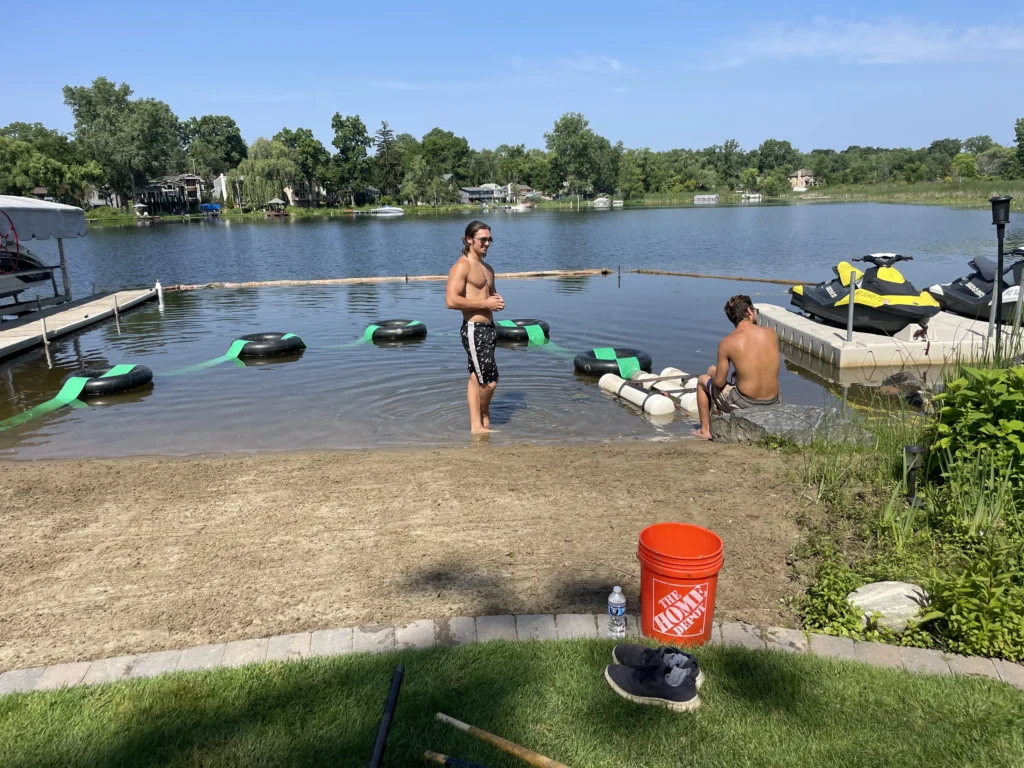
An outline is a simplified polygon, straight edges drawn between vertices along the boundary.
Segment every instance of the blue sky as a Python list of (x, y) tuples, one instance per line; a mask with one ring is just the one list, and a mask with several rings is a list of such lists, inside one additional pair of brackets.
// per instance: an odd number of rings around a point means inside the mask
[(564, 111), (582, 111), (600, 134), (631, 147), (703, 147), (733, 137), (750, 149), (766, 138), (787, 139), (804, 151), (852, 144), (920, 147), (937, 138), (989, 134), (1002, 144), (1012, 143), (1014, 119), (1024, 116), (1024, 4), (946, 2), (859, 3), (638, 0), (611, 2), (461, 2), (356, 4), (308, 0), (296, 2), (222, 1), (209, 3), (136, 3), (76, 2), (18, 3), (4, 10), (5, 37), (36, 41), (11, 59), (0, 108), (0, 125), (19, 119), (71, 131), (73, 118), (62, 102), (61, 86), (88, 83), (97, 75), (129, 83), (138, 95), (166, 100), (180, 118), (209, 113), (233, 115), (247, 141), (287, 127), (309, 127), (328, 145), (333, 112), (360, 115), (372, 132), (383, 118), (397, 131), (420, 136), (436, 125), (466, 137), (475, 149), (511, 142), (543, 147), (543, 134)]

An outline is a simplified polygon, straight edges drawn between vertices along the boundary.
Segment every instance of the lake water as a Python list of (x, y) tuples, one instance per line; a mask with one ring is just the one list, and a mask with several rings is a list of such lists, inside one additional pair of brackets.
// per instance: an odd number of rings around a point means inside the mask
[[(488, 258), (498, 271), (593, 268), (639, 268), (783, 278), (825, 278), (837, 260), (885, 250), (912, 255), (916, 261), (899, 267), (919, 287), (961, 275), (966, 256), (995, 253), (995, 233), (988, 210), (958, 210), (939, 207), (864, 203), (743, 206), (511, 214), (503, 211), (485, 211), (477, 215), (492, 225), (496, 241)], [(462, 230), (472, 217), (468, 214), (380, 219), (366, 216), (307, 219), (170, 223), (148, 227), (92, 227), (87, 238), (65, 242), (73, 286), (79, 296), (98, 290), (150, 285), (159, 278), (163, 284), (446, 273), (459, 250)], [(1009, 243), (1024, 244), (1024, 217), (1016, 216), (1008, 231)], [(57, 264), (56, 244), (42, 241), (30, 247)]]
[[(457, 333), (459, 316), (445, 308), (441, 281), (168, 293), (164, 311), (150, 303), (123, 316), (120, 335), (109, 322), (54, 342), (52, 370), (40, 349), (0, 363), (0, 421), (54, 396), (65, 374), (86, 364), (140, 363), (156, 373), (152, 388), (52, 413), (0, 434), (0, 455), (19, 458), (70, 457), (436, 445), (467, 440), (465, 355)], [(728, 296), (742, 291), (763, 302), (788, 303), (785, 286), (629, 274), (628, 269), (649, 268), (755, 276), (824, 277), (835, 261), (871, 251), (896, 250), (917, 257), (903, 272), (920, 287), (959, 275), (966, 256), (993, 251), (989, 213), (918, 206), (820, 205), (776, 207), (511, 214), (487, 212), (496, 240), (489, 259), (498, 271), (622, 266), (623, 276), (506, 281), (498, 286), (507, 303), (506, 317), (537, 317), (550, 322), (553, 347), (499, 349), (502, 378), (492, 408), (496, 443), (671, 439), (688, 435), (694, 425), (684, 413), (661, 425), (602, 392), (596, 381), (573, 373), (572, 354), (596, 346), (636, 347), (652, 353), (655, 370), (671, 365), (699, 373), (713, 362), (717, 341), (731, 329), (721, 310)], [(172, 224), (157, 227), (91, 230), (88, 239), (66, 243), (74, 286), (103, 288), (180, 283), (403, 274), (444, 273), (457, 253), (466, 217), (449, 216), (395, 220), (345, 219), (268, 222)], [(300, 358), (256, 365), (230, 362), (174, 376), (179, 369), (222, 355), (237, 335), (263, 331), (293, 332), (309, 346)], [(841, 391), (807, 360), (786, 363), (781, 378), (786, 401), (820, 405), (834, 403)], [(395, 317), (419, 319), (430, 329), (426, 340), (395, 348), (357, 342), (367, 324)]]

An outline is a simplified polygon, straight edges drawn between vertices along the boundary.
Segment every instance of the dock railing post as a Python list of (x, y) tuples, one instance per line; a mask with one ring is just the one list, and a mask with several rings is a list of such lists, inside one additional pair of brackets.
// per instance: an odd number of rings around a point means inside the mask
[(45, 317), (41, 318), (42, 334), (45, 355), (48, 365), (48, 367), (52, 369), (52, 362), (49, 349), (48, 331)]
[(70, 302), (72, 299), (71, 287), (67, 269), (67, 264), (62, 241), (62, 238), (57, 238), (57, 242), (60, 260), (60, 264), (62, 275), (64, 293), (66, 302)]
[(119, 317), (119, 305), (117, 295), (115, 292), (113, 296), (114, 302), (114, 313), (117, 331), (119, 335), (121, 332)]
[(155, 284), (155, 289), (157, 294), (158, 302), (158, 308), (162, 310), (164, 307), (163, 289), (161, 284), (159, 280)]
[(853, 340), (854, 312), (855, 303), (856, 277), (855, 273), (851, 272), (850, 277), (849, 305), (847, 325), (847, 334), (846, 341), (850, 344)]

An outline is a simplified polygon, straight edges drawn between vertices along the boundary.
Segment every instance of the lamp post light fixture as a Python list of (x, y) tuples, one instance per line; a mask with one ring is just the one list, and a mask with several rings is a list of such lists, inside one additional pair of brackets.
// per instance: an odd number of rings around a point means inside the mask
[(994, 359), (998, 361), (1000, 356), (1002, 321), (1001, 307), (1002, 303), (1004, 254), (1003, 249), (1005, 229), (1010, 219), (1010, 204), (1013, 198), (1009, 196), (990, 197), (993, 223), (997, 229), (997, 241), (998, 245), (996, 278), (991, 302), (989, 332), (990, 338), (994, 327), (995, 331), (995, 338)]
[(917, 472), (922, 466), (925, 447), (917, 444), (913, 444), (904, 446), (904, 472), (907, 484), (907, 499), (910, 507), (920, 507), (925, 504), (917, 495)]

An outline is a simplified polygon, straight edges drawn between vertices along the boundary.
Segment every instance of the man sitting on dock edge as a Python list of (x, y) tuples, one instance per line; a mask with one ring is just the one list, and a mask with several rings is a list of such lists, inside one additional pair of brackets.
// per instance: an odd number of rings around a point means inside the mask
[[(779, 387), (780, 356), (778, 338), (774, 330), (757, 326), (758, 312), (748, 295), (735, 295), (729, 299), (724, 308), (728, 318), (735, 326), (735, 330), (721, 341), (718, 348), (717, 365), (710, 366), (706, 375), (699, 376), (697, 398), (700, 427), (694, 434), (705, 439), (711, 439), (710, 418), (712, 405), (718, 413), (727, 413), (742, 409), (782, 403)], [(728, 375), (730, 363), (735, 372), (734, 380), (730, 383)]]

